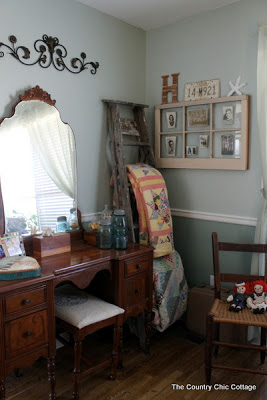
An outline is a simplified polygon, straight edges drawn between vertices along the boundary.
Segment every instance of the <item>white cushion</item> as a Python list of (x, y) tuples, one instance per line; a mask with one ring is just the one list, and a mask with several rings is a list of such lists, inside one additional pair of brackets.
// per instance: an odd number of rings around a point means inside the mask
[(80, 329), (84, 327), (120, 314), (124, 313), (125, 310), (115, 305), (111, 304), (88, 293), (70, 284), (66, 284), (55, 289), (55, 315), (61, 319)]

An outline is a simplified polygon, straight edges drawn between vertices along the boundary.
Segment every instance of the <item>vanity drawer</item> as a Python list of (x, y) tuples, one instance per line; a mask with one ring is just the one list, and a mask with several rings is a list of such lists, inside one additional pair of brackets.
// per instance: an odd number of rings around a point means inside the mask
[(4, 328), (5, 334), (5, 341), (6, 359), (9, 359), (26, 352), (39, 347), (48, 343), (47, 310), (42, 311), (20, 318), (16, 319), (6, 323)]
[(12, 295), (9, 297), (5, 297), (4, 303), (5, 315), (14, 314), (12, 313), (23, 311), (21, 310), (26, 310), (31, 307), (46, 303), (46, 286), (43, 285), (27, 291), (17, 294)]
[(125, 261), (125, 276), (130, 276), (137, 273), (148, 270), (149, 265), (149, 261), (147, 257), (142, 257), (142, 258), (131, 260)]
[(125, 289), (125, 294), (124, 298), (125, 302), (124, 307), (128, 307), (139, 303), (145, 300), (148, 296), (148, 277), (147, 273), (142, 273), (133, 278), (125, 280), (125, 286), (124, 291)]

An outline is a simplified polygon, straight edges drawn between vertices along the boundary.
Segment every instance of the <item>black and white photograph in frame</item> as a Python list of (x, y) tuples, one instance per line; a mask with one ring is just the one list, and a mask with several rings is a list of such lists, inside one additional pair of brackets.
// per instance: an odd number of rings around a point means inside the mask
[(223, 109), (223, 123), (226, 124), (233, 124), (234, 120), (234, 110), (233, 106), (224, 106)]
[(169, 156), (175, 156), (176, 152), (176, 136), (170, 136), (165, 138), (166, 142), (166, 147), (168, 157)]
[(233, 134), (229, 134), (227, 135), (222, 135), (221, 138), (221, 154), (224, 155), (233, 155), (234, 153), (234, 136)]
[(208, 135), (200, 135), (200, 148), (208, 148)]
[(208, 110), (209, 109), (204, 108), (202, 109), (193, 109), (187, 110), (187, 121), (188, 127), (196, 127), (207, 126), (209, 125)]
[(168, 128), (175, 128), (176, 126), (176, 112), (166, 112), (167, 124)]
[(197, 146), (186, 146), (186, 155), (190, 157), (191, 156), (195, 156), (197, 153)]

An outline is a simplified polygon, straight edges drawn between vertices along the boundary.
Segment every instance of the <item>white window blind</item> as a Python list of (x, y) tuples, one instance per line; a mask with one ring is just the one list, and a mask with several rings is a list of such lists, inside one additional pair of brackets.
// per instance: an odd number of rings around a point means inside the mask
[(69, 212), (73, 205), (73, 199), (63, 193), (54, 183), (43, 168), (41, 163), (36, 153), (33, 151), (34, 176), (35, 186), (36, 201), (39, 224), (41, 230), (45, 227), (49, 227), (56, 231), (56, 222), (58, 216), (64, 216), (68, 217)]

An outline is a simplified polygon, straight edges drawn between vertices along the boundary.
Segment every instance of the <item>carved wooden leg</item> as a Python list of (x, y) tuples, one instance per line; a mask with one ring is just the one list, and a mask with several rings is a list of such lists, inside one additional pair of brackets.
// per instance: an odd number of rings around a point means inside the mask
[(122, 351), (123, 347), (123, 326), (122, 324), (119, 328), (120, 334), (119, 351), (119, 361), (117, 369), (120, 370), (124, 369), (123, 368), (123, 349)]
[(0, 400), (5, 400), (5, 382), (6, 381), (2, 380), (0, 382)]
[(55, 368), (55, 359), (54, 357), (52, 358), (47, 358), (47, 363), (48, 377), (48, 381), (50, 385), (50, 389), (49, 400), (54, 400), (56, 399), (55, 386), (56, 381)]
[(112, 357), (111, 372), (109, 378), (113, 380), (117, 379), (116, 378), (117, 368), (119, 360), (119, 353), (120, 335), (120, 331), (119, 327), (115, 324), (114, 323), (113, 334), (113, 344)]
[[(266, 337), (267, 329), (265, 328), (261, 328), (261, 346), (266, 346)], [(265, 357), (266, 353), (265, 351), (261, 351), (260, 357), (261, 363), (262, 364), (266, 363), (265, 362)]]
[(145, 353), (148, 354), (150, 353), (150, 344), (151, 326), (151, 315), (152, 315), (150, 311), (146, 311), (145, 309), (145, 330), (146, 334), (145, 345)]
[(75, 399), (79, 399), (79, 388), (80, 370), (80, 366), (82, 350), (82, 342), (80, 341), (76, 341), (75, 339), (74, 352), (74, 368), (72, 376), (73, 378), (73, 391), (72, 398)]
[(206, 336), (205, 355), (205, 368), (206, 380), (206, 384), (209, 384), (211, 379), (211, 371), (212, 351), (212, 344), (213, 324), (213, 319), (212, 315), (208, 314), (207, 316), (206, 323)]

